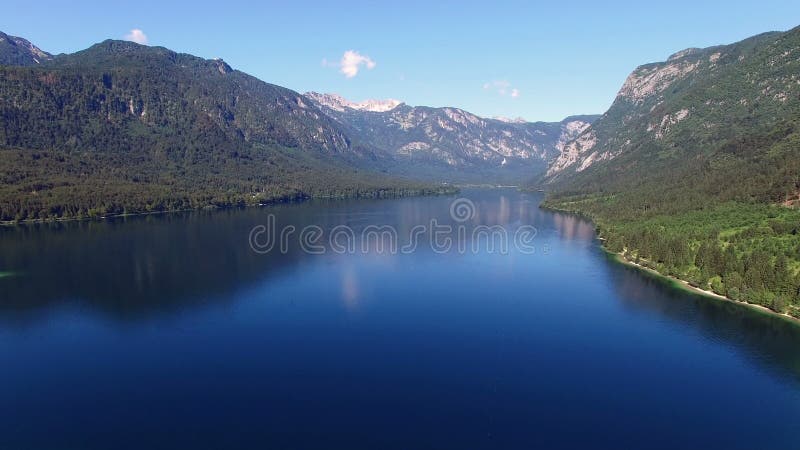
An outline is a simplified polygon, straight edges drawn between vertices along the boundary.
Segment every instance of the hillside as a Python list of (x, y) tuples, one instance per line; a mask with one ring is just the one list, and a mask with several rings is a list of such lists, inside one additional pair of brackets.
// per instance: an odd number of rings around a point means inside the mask
[(543, 172), (547, 164), (559, 154), (563, 145), (584, 130), (597, 116), (575, 116), (556, 123), (513, 121), (487, 119), (457, 108), (437, 108), (408, 105), (397, 100), (372, 100), (358, 103), (348, 101), (337, 95), (309, 92), (304, 95), (315, 103), (322, 111), (343, 127), (355, 141), (372, 150), (386, 161), (391, 161), (384, 168), (385, 172), (452, 181), (514, 183), (524, 182)]
[[(692, 190), (722, 200), (749, 200), (780, 202), (792, 200), (798, 188), (791, 178), (798, 173), (798, 161), (795, 155), (800, 108), (800, 28), (786, 33), (766, 33), (732, 45), (682, 51), (672, 56), (668, 61), (639, 67), (628, 77), (611, 108), (578, 138), (568, 144), (559, 158), (549, 167), (545, 181), (561, 190), (623, 191), (660, 183), (659, 191), (680, 191), (671, 200), (680, 201), (683, 184), (677, 176), (694, 178), (703, 183)], [(757, 176), (759, 182), (742, 184), (740, 180)]]
[(161, 48), (109, 40), (82, 51), (30, 66), (0, 66), (0, 200), (0, 220), (22, 220), (168, 210), (218, 205), (248, 204), (308, 196), (392, 195), (430, 189), (415, 183), (390, 179), (355, 169), (352, 160), (374, 160), (370, 152), (353, 145), (349, 137), (321, 111), (296, 92), (264, 82), (235, 70), (221, 60), (207, 60)]
[(53, 55), (43, 51), (24, 38), (14, 36), (10, 36), (0, 31), (0, 65), (29, 66), (35, 66), (53, 59)]
[(586, 213), (596, 220), (610, 250), (624, 252), (628, 257), (731, 298), (750, 301), (780, 311), (800, 315), (800, 212), (789, 207), (797, 204), (800, 193), (800, 27), (784, 33), (765, 33), (735, 44), (702, 49), (689, 49), (672, 55), (666, 62), (640, 66), (628, 77), (611, 108), (577, 138), (566, 145), (561, 155), (552, 163), (541, 182), (551, 193), (547, 206)]

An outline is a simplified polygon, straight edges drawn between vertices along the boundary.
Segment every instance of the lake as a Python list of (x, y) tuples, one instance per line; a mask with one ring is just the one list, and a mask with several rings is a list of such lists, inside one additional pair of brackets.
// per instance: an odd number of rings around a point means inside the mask
[(206, 211), (0, 229), (0, 449), (440, 448), (797, 448), (800, 435), (800, 325), (735, 304), (695, 296), (608, 258), (599, 246), (592, 224), (573, 216), (539, 210), (540, 195), (507, 190), (464, 190), (459, 196), (350, 201), (321, 201), (238, 210)]

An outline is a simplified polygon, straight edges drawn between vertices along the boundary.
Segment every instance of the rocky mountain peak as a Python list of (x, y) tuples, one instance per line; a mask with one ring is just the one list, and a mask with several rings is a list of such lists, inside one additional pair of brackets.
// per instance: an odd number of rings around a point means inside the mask
[(369, 99), (359, 102), (355, 102), (348, 100), (337, 94), (310, 92), (303, 94), (318, 104), (327, 107), (336, 111), (343, 112), (347, 109), (351, 109), (360, 111), (381, 112), (386, 112), (391, 110), (404, 103), (394, 99)]
[(24, 38), (13, 36), (0, 32), (0, 64), (5, 65), (30, 66), (39, 64), (53, 59), (52, 55), (40, 49)]
[(511, 118), (503, 116), (495, 116), (491, 118), (505, 123), (515, 123), (520, 124), (525, 123), (528, 121), (527, 120), (521, 117)]
[(213, 60), (218, 70), (221, 74), (225, 74), (233, 72), (233, 70), (230, 65), (227, 64), (223, 59), (219, 58), (216, 58)]

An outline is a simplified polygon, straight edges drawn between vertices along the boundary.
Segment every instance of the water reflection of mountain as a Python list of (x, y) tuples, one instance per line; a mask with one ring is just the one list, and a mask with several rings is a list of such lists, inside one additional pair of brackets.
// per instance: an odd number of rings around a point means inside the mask
[[(68, 304), (118, 320), (132, 320), (234, 300), (237, 293), (315, 264), (319, 258), (347, 259), (340, 255), (313, 256), (301, 251), (293, 239), (287, 253), (256, 254), (249, 246), (248, 237), (253, 226), (267, 224), (267, 215), (274, 214), (277, 220), (276, 227), (316, 225), (326, 231), (344, 223), (358, 232), (370, 225), (392, 225), (401, 236), (407, 236), (413, 227), (436, 219), (440, 224), (459, 225), (450, 218), (450, 206), (455, 197), (435, 197), (392, 200), (315, 202), (258, 209), (201, 212), (128, 218), (105, 222), (76, 222), (0, 229), (0, 272), (15, 271), (21, 275), (0, 279), (0, 322), (24, 322), (46, 317), (49, 310)], [(672, 288), (633, 269), (611, 263), (606, 266), (618, 300), (636, 311), (644, 311), (693, 329), (710, 339), (723, 341), (786, 376), (800, 380), (800, 327), (729, 303), (695, 297)], [(538, 209), (538, 197), (510, 191), (467, 191), (461, 194), (475, 204), (474, 216), (466, 225), (505, 225), (510, 231), (519, 224), (532, 225), (541, 230), (540, 243), (552, 243), (552, 239), (579, 243), (573, 250), (584, 254), (581, 247), (594, 245), (594, 226), (575, 215), (545, 212)], [(348, 273), (342, 284), (342, 297), (352, 308), (358, 296), (357, 273)], [(402, 262), (393, 255), (382, 255), (380, 259), (389, 267)], [(418, 251), (432, 253), (424, 244)]]
[(724, 342), (737, 349), (749, 359), (753, 360), (784, 377), (800, 382), (800, 327), (782, 318), (755, 311), (745, 306), (692, 294), (675, 288), (667, 281), (645, 273), (637, 269), (616, 263), (609, 258), (609, 272), (621, 303), (635, 310), (656, 314), (682, 326), (694, 329), (710, 340)]
[[(800, 326), (784, 319), (750, 309), (744, 306), (708, 298), (678, 289), (665, 280), (637, 269), (619, 264), (608, 255), (607, 260), (608, 273), (619, 299), (624, 305), (634, 310), (655, 314), (672, 322), (694, 330), (708, 339), (727, 343), (747, 357), (781, 376), (800, 382)], [(554, 213), (551, 220), (560, 239), (571, 241), (576, 240), (593, 241), (595, 233), (593, 225), (579, 216), (568, 214)], [(602, 251), (597, 247), (598, 257)]]
[(26, 316), (52, 305), (68, 302), (79, 302), (84, 306), (122, 318), (132, 317), (152, 311), (170, 310), (185, 304), (199, 303), (295, 264), (302, 255), (292, 253), (280, 258), (258, 255), (250, 251), (247, 239), (249, 228), (258, 223), (260, 210), (206, 212), (129, 218), (106, 222), (78, 222), (3, 229), (0, 238), (3, 250), (0, 256), (0, 266), (18, 272), (18, 276), (4, 279), (0, 299), (0, 314)]
[[(300, 251), (298, 239), (290, 239), (289, 251), (284, 254), (276, 250), (266, 254), (256, 254), (249, 246), (248, 237), (253, 225), (267, 225), (267, 216), (274, 213), (278, 230), (290, 225), (299, 230), (308, 225), (316, 225), (327, 232), (337, 225), (348, 225), (358, 232), (368, 225), (392, 225), (401, 236), (408, 236), (415, 225), (428, 224), (433, 218), (442, 224), (452, 224), (449, 208), (453, 197), (390, 200), (320, 201), (256, 209), (191, 212), (187, 213), (133, 217), (100, 222), (72, 222), (0, 228), (0, 271), (14, 271), (19, 275), (0, 279), (0, 320), (31, 320), (50, 307), (72, 304), (124, 320), (232, 298), (234, 293), (264, 280), (298, 268), (318, 257)], [(528, 223), (540, 214), (534, 202), (518, 202), (520, 194), (510, 191), (510, 197), (484, 192), (475, 193), (476, 212), (472, 224)], [(512, 212), (512, 203), (521, 206)], [(431, 251), (425, 245), (419, 251)]]

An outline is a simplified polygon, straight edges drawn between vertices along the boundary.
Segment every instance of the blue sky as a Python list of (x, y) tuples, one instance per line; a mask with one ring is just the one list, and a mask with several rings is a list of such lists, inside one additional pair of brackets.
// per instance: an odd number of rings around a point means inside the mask
[(336, 92), (350, 99), (396, 98), (413, 105), (456, 106), (484, 116), (521, 116), (529, 120), (558, 120), (570, 114), (601, 113), (607, 109), (628, 73), (639, 64), (667, 59), (670, 54), (687, 47), (700, 47), (733, 42), (764, 31), (789, 29), (800, 25), (800, 2), (778, 0), (707, 2), (696, 1), (642, 2), (531, 2), (503, 1), (472, 3), (465, 1), (417, 2), (262, 2), (254, 6), (234, 0), (219, 2), (94, 2), (7, 2), (0, 17), (0, 31), (25, 37), (43, 49), (55, 53), (76, 51), (108, 38), (121, 39), (135, 29), (141, 30), (148, 43), (209, 58), (221, 57), (234, 67), (264, 80), (300, 91)]

